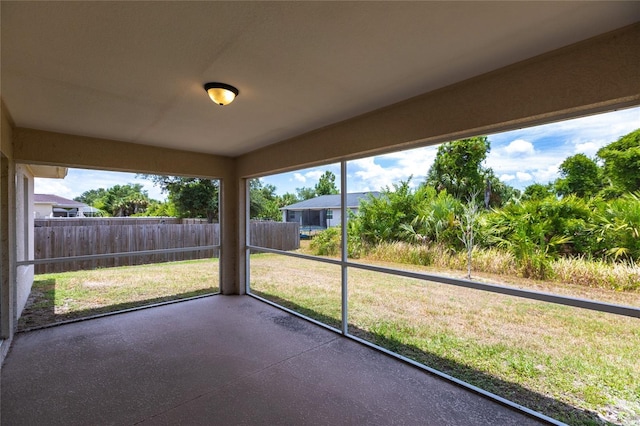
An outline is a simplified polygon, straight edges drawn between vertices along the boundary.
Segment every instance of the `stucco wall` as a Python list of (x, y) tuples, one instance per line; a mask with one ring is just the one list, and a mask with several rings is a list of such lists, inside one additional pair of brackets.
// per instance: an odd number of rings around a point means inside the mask
[[(32, 208), (34, 195), (34, 177), (27, 166), (18, 164), (15, 168), (16, 174), (16, 198), (15, 202), (16, 224), (16, 261), (34, 260), (34, 217)], [(34, 278), (34, 265), (16, 266), (16, 317), (19, 318), (24, 308), (32, 286)]]
[(50, 217), (53, 211), (53, 204), (35, 204), (34, 207), (34, 218), (43, 218)]
[(0, 102), (0, 236), (0, 366), (9, 349), (15, 323), (15, 296), (16, 292), (14, 272), (14, 235), (12, 231), (15, 226), (15, 207), (13, 202), (14, 192), (13, 180), (14, 176), (13, 159), (13, 124), (3, 102)]
[[(327, 227), (331, 227), (340, 226), (341, 224), (341, 210), (339, 209), (331, 209), (333, 213), (333, 218), (331, 219), (327, 219)], [(357, 214), (358, 210), (358, 208), (349, 208), (347, 212), (347, 219), (349, 216), (349, 214)]]
[(339, 209), (329, 209), (332, 213), (332, 219), (327, 219), (327, 228), (341, 225), (341, 210)]

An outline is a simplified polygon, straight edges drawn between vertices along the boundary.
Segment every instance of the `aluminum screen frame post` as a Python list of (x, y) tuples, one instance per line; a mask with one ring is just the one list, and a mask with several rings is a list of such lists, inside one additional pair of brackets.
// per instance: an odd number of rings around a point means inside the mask
[(342, 160), (340, 164), (341, 182), (341, 266), (341, 287), (342, 291), (341, 298), (341, 310), (342, 316), (341, 331), (343, 335), (348, 335), (348, 275), (347, 270), (348, 254), (347, 209), (347, 166), (346, 161)]
[(245, 245), (244, 249), (245, 259), (244, 265), (245, 271), (244, 288), (245, 294), (251, 294), (250, 281), (250, 259), (251, 251), (250, 247), (251, 243), (251, 235), (250, 228), (251, 230), (250, 217), (250, 188), (249, 179), (244, 179), (244, 204), (245, 208), (243, 213), (244, 217), (244, 227)]

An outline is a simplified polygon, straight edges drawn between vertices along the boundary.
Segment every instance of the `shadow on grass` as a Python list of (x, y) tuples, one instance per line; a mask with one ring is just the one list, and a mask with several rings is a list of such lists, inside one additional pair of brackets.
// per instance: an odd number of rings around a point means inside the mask
[(56, 279), (47, 279), (34, 281), (32, 290), (18, 323), (18, 331), (23, 331), (34, 328), (53, 325), (71, 320), (86, 318), (98, 315), (147, 306), (164, 302), (175, 301), (215, 293), (217, 289), (211, 288), (198, 289), (181, 293), (114, 304), (79, 310), (73, 310), (63, 313), (56, 313), (55, 306)]
[[(485, 390), (550, 417), (572, 425), (615, 425), (615, 423), (605, 422), (596, 413), (578, 408), (530, 390), (516, 383), (509, 382), (478, 370), (472, 367), (423, 350), (414, 346), (406, 344), (394, 338), (381, 333), (371, 332), (360, 328), (350, 323), (348, 329), (350, 334), (377, 345)], [(252, 290), (252, 293), (265, 299), (333, 327), (340, 329), (341, 324), (339, 320), (282, 298), (268, 293)]]

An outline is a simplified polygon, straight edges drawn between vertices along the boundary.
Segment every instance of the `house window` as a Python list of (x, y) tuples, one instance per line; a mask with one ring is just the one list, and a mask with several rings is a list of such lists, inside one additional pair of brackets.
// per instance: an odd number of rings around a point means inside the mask
[(326, 219), (333, 219), (333, 210), (329, 209), (326, 212)]
[(295, 221), (296, 218), (295, 211), (288, 211), (287, 221)]

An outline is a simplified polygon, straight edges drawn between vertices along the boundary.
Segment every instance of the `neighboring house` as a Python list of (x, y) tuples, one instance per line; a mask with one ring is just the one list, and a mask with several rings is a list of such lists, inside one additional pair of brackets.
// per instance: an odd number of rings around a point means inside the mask
[(60, 217), (84, 217), (86, 212), (90, 211), (91, 207), (83, 203), (67, 199), (59, 196), (48, 194), (34, 194), (34, 214), (35, 218)]
[[(320, 196), (280, 208), (283, 215), (283, 222), (299, 222), (301, 227), (306, 227), (327, 228), (340, 225), (341, 223), (340, 209), (341, 205), (341, 195), (324, 195)], [(347, 207), (352, 213), (357, 213), (361, 200), (366, 200), (370, 195), (376, 198), (380, 196), (379, 192), (369, 192), (349, 193), (346, 198)]]

